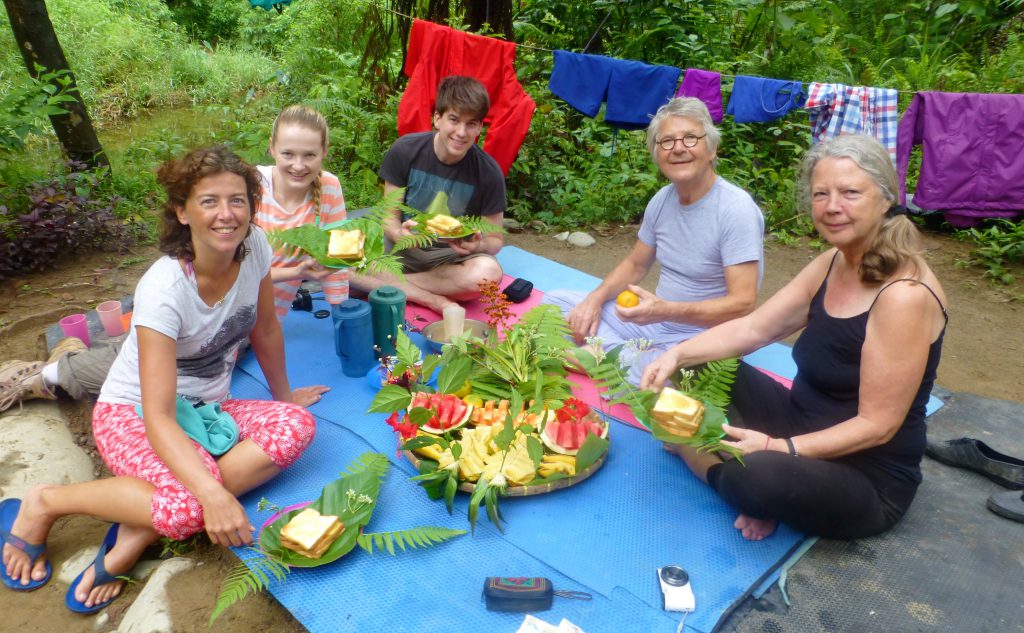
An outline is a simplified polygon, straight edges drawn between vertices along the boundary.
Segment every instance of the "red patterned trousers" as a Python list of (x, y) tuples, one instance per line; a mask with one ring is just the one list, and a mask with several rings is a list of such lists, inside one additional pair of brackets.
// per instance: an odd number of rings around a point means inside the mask
[[(154, 529), (163, 535), (180, 541), (204, 530), (203, 509), (197, 498), (176, 478), (148, 441), (144, 421), (137, 414), (133, 405), (98, 402), (93, 410), (93, 429), (98, 451), (114, 475), (132, 477), (151, 483), (155, 488), (151, 501)], [(275, 465), (283, 469), (296, 460), (312, 440), (315, 433), (314, 417), (304, 408), (296, 404), (261, 400), (228, 400), (221, 403), (222, 409), (233, 417), (239, 428), (239, 441), (249, 439), (268, 455)], [(197, 443), (192, 441), (197, 453), (210, 473), (219, 481), (223, 481), (215, 458)]]

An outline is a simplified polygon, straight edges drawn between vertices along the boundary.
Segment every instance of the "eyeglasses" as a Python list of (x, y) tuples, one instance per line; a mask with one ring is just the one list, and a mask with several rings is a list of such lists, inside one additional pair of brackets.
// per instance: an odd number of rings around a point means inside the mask
[(696, 146), (700, 139), (706, 138), (706, 134), (698, 136), (693, 134), (688, 134), (680, 138), (666, 137), (659, 140), (657, 144), (660, 148), (666, 151), (671, 151), (675, 149), (677, 142), (682, 142), (683, 146), (687, 148), (692, 148)]

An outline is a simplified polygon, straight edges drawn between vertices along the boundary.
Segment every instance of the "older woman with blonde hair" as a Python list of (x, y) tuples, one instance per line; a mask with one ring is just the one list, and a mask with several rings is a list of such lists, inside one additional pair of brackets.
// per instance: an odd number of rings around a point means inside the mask
[(945, 295), (939, 282), (919, 254), (917, 229), (896, 204), (897, 178), (885, 149), (871, 137), (851, 134), (816, 145), (805, 157), (802, 175), (803, 196), (818, 233), (834, 247), (817, 258), (753, 313), (720, 325), (678, 345), (645, 368), (641, 387), (659, 387), (678, 369), (717, 359), (741, 356), (804, 329), (792, 352), (799, 370), (790, 390), (743, 363), (734, 385), (727, 444), (743, 452), (743, 460), (721, 461), (718, 457), (681, 448), (680, 457), (741, 514), (734, 524), (747, 539), (758, 540), (772, 533), (780, 521), (806, 533), (833, 538), (860, 538), (884, 532), (900, 520), (912, 501), (921, 480), (920, 462), (925, 446), (925, 407), (936, 376), (947, 319)]

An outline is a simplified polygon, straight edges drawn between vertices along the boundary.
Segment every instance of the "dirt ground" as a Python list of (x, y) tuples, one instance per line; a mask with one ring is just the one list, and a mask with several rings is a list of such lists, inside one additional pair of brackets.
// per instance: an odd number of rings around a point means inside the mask
[[(1024, 280), (1024, 270), (1016, 270), (1018, 281), (1010, 286), (994, 287), (984, 280), (979, 269), (962, 267), (957, 263), (968, 258), (969, 246), (938, 233), (926, 233), (926, 258), (943, 284), (950, 301), (950, 320), (937, 381), (943, 388), (1024, 403)], [(63, 316), (93, 308), (99, 302), (131, 293), (137, 280), (158, 253), (147, 246), (127, 255), (96, 254), (64, 263), (58, 270), (0, 283), (0, 358), (46, 358), (40, 332)], [(95, 629), (91, 620), (75, 616), (61, 607), (66, 586), (54, 581), (41, 590), (25, 595), (0, 590), (0, 609), (4, 614), (4, 630), (21, 630), (42, 633), (65, 633), (69, 631), (112, 630), (142, 586), (134, 585), (107, 610), (109, 622)], [(169, 586), (175, 632), (209, 631), (207, 624), (221, 582), (236, 561), (233, 555), (206, 543), (186, 554), (199, 564), (192, 570), (176, 576)], [(510, 235), (508, 243), (601, 277), (627, 254), (635, 239), (635, 227), (618, 227), (594, 232), (598, 244), (586, 249), (574, 248), (547, 235), (526, 232)], [(305, 630), (272, 597), (254, 596), (226, 612), (211, 630), (229, 633), (249, 633), (253, 631), (301, 631)], [(765, 276), (761, 294), (762, 300), (776, 291), (818, 253), (807, 245), (787, 246), (771, 241), (766, 246)], [(101, 541), (106, 526), (90, 518), (70, 518), (57, 523), (49, 541), (51, 557), (58, 564), (86, 544)], [(91, 452), (89, 406), (62, 400), (60, 406), (78, 443)], [(656, 277), (654, 270), (642, 284), (653, 291)]]

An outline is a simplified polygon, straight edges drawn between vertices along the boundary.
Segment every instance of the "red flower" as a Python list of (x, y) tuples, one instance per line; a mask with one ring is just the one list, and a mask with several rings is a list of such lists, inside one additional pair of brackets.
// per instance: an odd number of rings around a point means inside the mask
[(416, 436), (418, 431), (418, 426), (406, 417), (401, 418), (406, 422), (399, 421), (399, 412), (394, 412), (386, 419), (386, 423), (393, 428), (394, 431), (399, 434), (402, 440), (406, 440)]
[(589, 414), (591, 410), (589, 406), (584, 402), (574, 397), (571, 397), (565, 400), (563, 408), (559, 409), (556, 413), (556, 418), (559, 422), (563, 422), (579, 420)]

